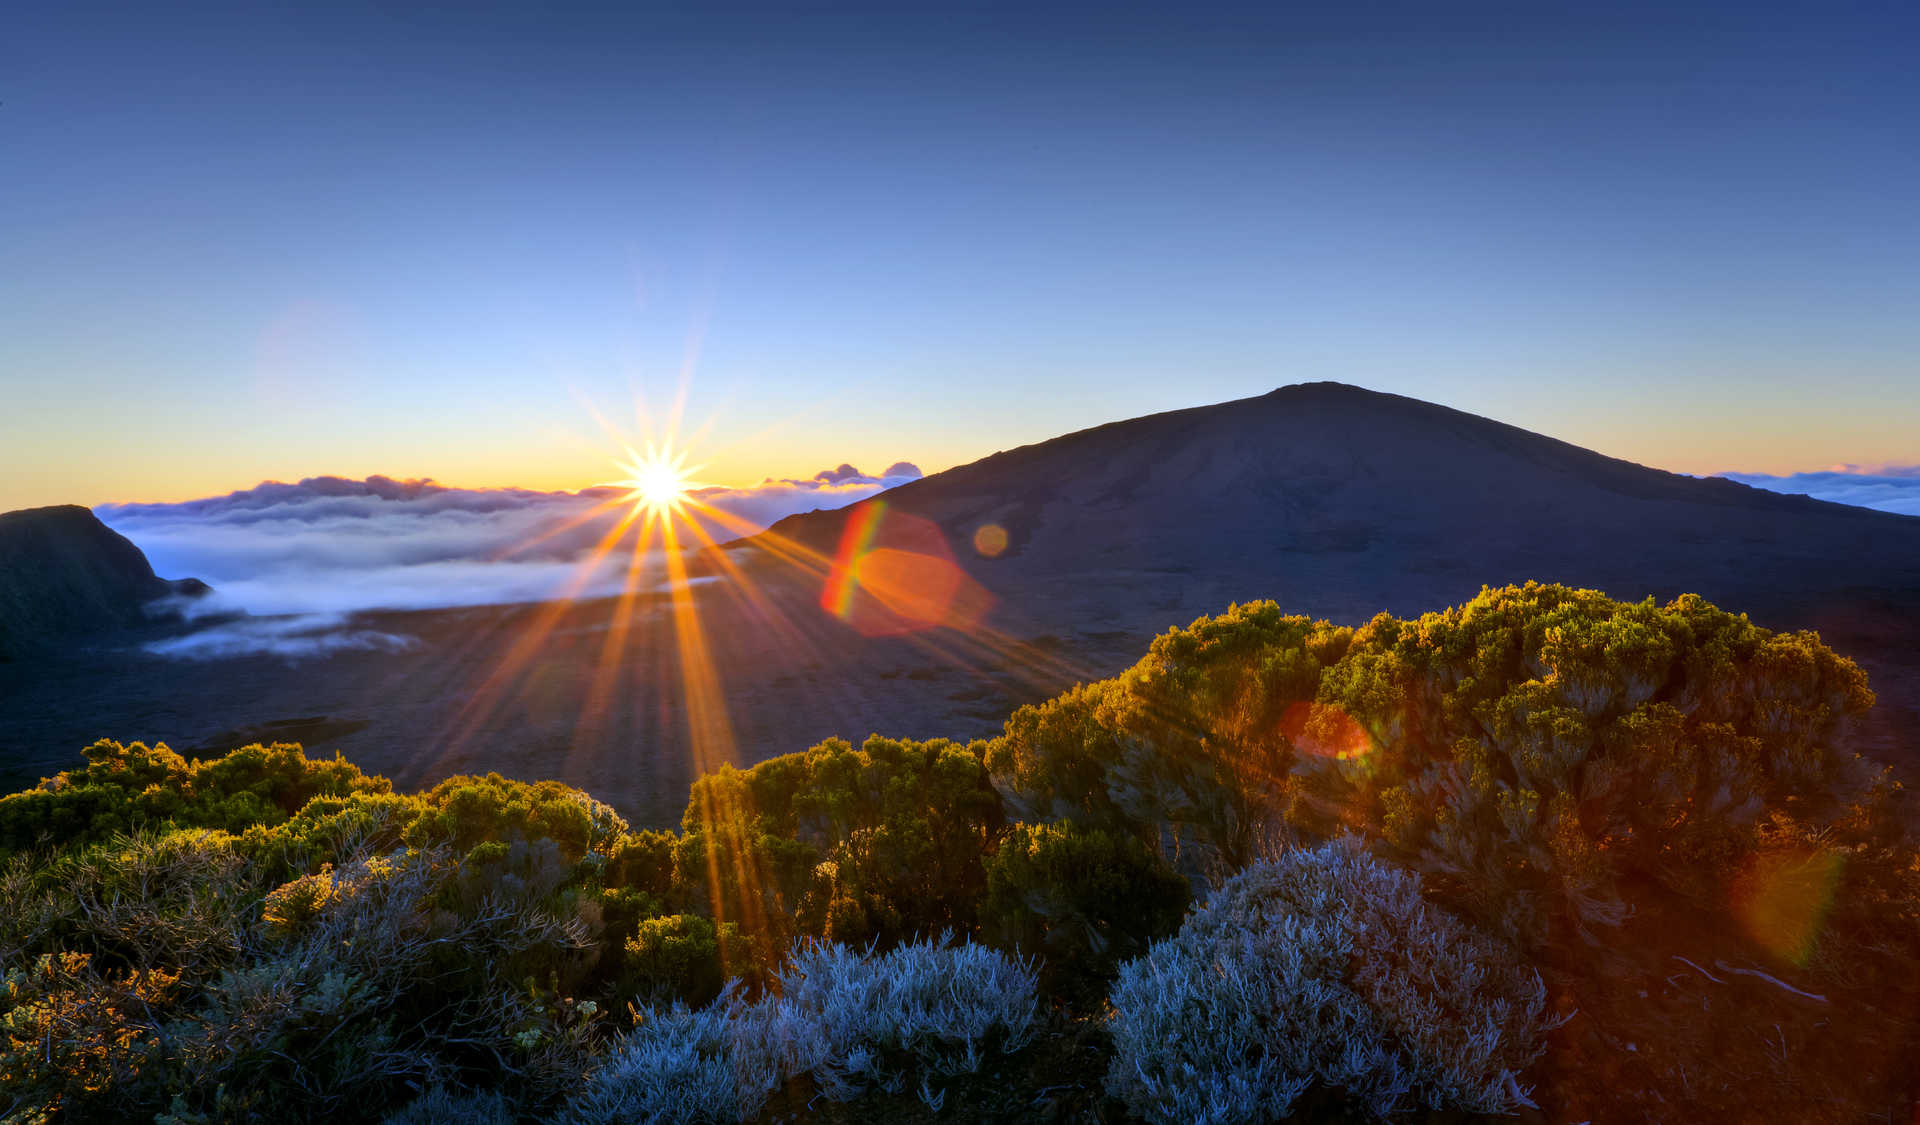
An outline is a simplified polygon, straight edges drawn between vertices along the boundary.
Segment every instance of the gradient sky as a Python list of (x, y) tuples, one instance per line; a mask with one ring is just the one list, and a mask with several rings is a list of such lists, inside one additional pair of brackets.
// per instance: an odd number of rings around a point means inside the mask
[(467, 486), (577, 487), (607, 478), (608, 443), (589, 408), (629, 423), (638, 399), (662, 414), (684, 379), (710, 482), (732, 483), (910, 459), (929, 471), (1103, 421), (1331, 378), (1442, 402), (1668, 469), (1773, 471), (1920, 461), (1920, 28), (1911, 5), (1528, 3), (1210, 7), (851, 6), (544, 7), (329, 4), (302, 12), (259, 6), (24, 4), (0, 38), (0, 506), (178, 499), (317, 474), (427, 476)]

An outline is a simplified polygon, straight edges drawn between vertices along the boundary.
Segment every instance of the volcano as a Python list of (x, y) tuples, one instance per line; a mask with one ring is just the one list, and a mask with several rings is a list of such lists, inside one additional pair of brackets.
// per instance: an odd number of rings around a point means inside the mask
[(1056, 606), (1072, 605), (1081, 626), (1139, 627), (1144, 604), (1156, 615), (1207, 612), (1240, 598), (1274, 598), (1293, 611), (1353, 620), (1383, 609), (1405, 614), (1470, 599), (1480, 586), (1533, 579), (1596, 587), (1623, 599), (1691, 591), (1736, 608), (1750, 607), (1783, 624), (1812, 624), (1831, 596), (1900, 595), (1920, 591), (1920, 519), (1770, 492), (1719, 478), (1696, 478), (1640, 466), (1498, 422), (1417, 400), (1331, 382), (1286, 386), (1264, 396), (1114, 423), (994, 455), (898, 488), (850, 508), (789, 517), (752, 546), (782, 537), (827, 552), (874, 505), (936, 523), (955, 544), (968, 544), (986, 527), (994, 553), (967, 552), (967, 570), (1018, 612), (1057, 618)]

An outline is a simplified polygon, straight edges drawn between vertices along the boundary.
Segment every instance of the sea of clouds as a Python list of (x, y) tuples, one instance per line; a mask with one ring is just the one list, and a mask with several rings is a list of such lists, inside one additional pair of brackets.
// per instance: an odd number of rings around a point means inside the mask
[[(159, 654), (183, 658), (216, 658), (264, 652), (296, 658), (357, 649), (405, 649), (414, 639), (357, 625), (352, 615), (376, 609), (427, 609), (546, 600), (566, 593), (587, 597), (618, 593), (630, 555), (618, 551), (592, 563), (593, 549), (626, 513), (616, 489), (596, 488), (573, 492), (454, 488), (428, 480), (398, 480), (377, 476), (361, 480), (317, 476), (294, 483), (269, 482), (227, 495), (175, 503), (104, 504), (94, 510), (101, 520), (143, 549), (157, 573), (169, 578), (196, 577), (213, 586), (213, 594), (178, 607), (192, 617), (232, 618), (150, 647)], [(753, 486), (703, 488), (692, 493), (701, 503), (735, 517), (727, 526), (704, 521), (720, 541), (769, 526), (788, 515), (846, 505), (922, 476), (917, 466), (901, 461), (875, 477), (846, 464), (805, 479), (770, 479)]]
[(1920, 516), (1920, 466), (1892, 466), (1868, 469), (1853, 465), (1839, 465), (1830, 470), (1778, 476), (1763, 474), (1727, 472), (1718, 475), (1749, 485), (1778, 492), (1808, 495), (1818, 499), (1907, 515)]

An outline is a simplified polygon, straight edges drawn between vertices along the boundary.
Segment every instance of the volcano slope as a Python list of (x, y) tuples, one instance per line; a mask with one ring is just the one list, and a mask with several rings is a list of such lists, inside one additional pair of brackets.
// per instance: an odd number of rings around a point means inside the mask
[(1874, 749), (1910, 765), (1920, 703), (1920, 519), (1659, 471), (1446, 407), (1335, 383), (1286, 386), (1265, 396), (1113, 423), (998, 454), (900, 487), (853, 507), (789, 517), (749, 544), (770, 560), (787, 541), (823, 554), (839, 552), (851, 526), (906, 518), (930, 523), (996, 601), (995, 620), (1015, 633), (1138, 637), (1251, 598), (1272, 598), (1286, 610), (1356, 624), (1383, 610), (1406, 616), (1464, 602), (1484, 586), (1536, 579), (1598, 589), (1623, 600), (1696, 593), (1772, 628), (1812, 628), (1866, 666), (1881, 697)]
[[(1470, 600), (1483, 585), (1535, 580), (1598, 588), (1623, 600), (1695, 592), (1772, 628), (1811, 628), (1866, 668), (1880, 697), (1864, 747), (1908, 775), (1920, 775), (1920, 520), (1656, 471), (1456, 410), (1345, 385), (1289, 385), (1261, 397), (1117, 422), (986, 457), (845, 509), (799, 515), (699, 559), (711, 577), (682, 596), (640, 595), (624, 615), (615, 600), (371, 615), (364, 625), (419, 642), (398, 651), (341, 652), (293, 665), (261, 655), (188, 664), (127, 650), (0, 665), (0, 771), (25, 780), (76, 763), (78, 749), (99, 737), (159, 742), (206, 755), (261, 738), (297, 739), (413, 786), (462, 770), (561, 780), (608, 800), (639, 824), (672, 824), (697, 773), (722, 761), (753, 762), (834, 736), (975, 737), (995, 733), (1012, 707), (1130, 666), (1153, 634), (1237, 602), (1270, 597), (1284, 609), (1355, 625), (1384, 610), (1408, 617)], [(682, 622), (699, 620), (702, 674), (689, 675)]]

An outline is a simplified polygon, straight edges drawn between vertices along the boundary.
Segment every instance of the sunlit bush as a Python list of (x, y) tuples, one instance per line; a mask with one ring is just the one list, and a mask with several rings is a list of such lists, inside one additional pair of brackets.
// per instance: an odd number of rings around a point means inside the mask
[(1013, 811), (1026, 821), (1073, 819), (1091, 827), (1129, 832), (1157, 850), (1170, 843), (1169, 859), (1192, 847), (1183, 867), (1234, 869), (1255, 854), (1267, 822), (1292, 789), (1293, 750), (1284, 725), (1289, 704), (1312, 697), (1323, 672), (1344, 657), (1353, 630), (1282, 613), (1270, 601), (1234, 606), (1218, 617), (1204, 618), (1155, 638), (1146, 657), (1116, 679), (1084, 685), (1042, 704), (1018, 708), (986, 752), (993, 780)]
[(129, 1101), (124, 1092), (151, 1086), (147, 1073), (162, 1048), (158, 1034), (146, 1017), (156, 1007), (165, 1008), (178, 996), (178, 974), (161, 971), (102, 973), (87, 954), (63, 952), (0, 965), (0, 1097), (8, 1122), (46, 1121), (63, 1112), (79, 1118)]
[(1854, 723), (1874, 702), (1863, 672), (1808, 633), (1775, 634), (1688, 594), (1666, 605), (1615, 602), (1597, 592), (1531, 584), (1487, 591), (1463, 607), (1405, 622), (1382, 615), (1355, 635), (1353, 654), (1322, 681), (1321, 700), (1340, 706), (1366, 727), (1385, 758), (1355, 789), (1357, 800), (1377, 801), (1383, 838), (1436, 879), (1449, 897), (1511, 932), (1538, 935), (1556, 915), (1581, 928), (1616, 923), (1632, 909), (1622, 881), (1632, 874), (1711, 902), (1740, 868), (1769, 809), (1832, 820), (1874, 781), (1849, 747)]
[(1123, 967), (1112, 992), (1114, 1057), (1107, 1085), (1130, 1109), (1156, 1123), (1223, 1123), (1278, 1120), (1315, 1087), (1336, 1093), (1370, 1115), (1384, 1117), (1417, 1107), (1503, 1114), (1526, 1102), (1516, 1075), (1539, 1054), (1545, 1023), (1545, 989), (1510, 950), (1423, 901), (1418, 878), (1372, 860), (1355, 841), (1336, 841), (1256, 863), (1223, 884), (1175, 935)]
[(492, 772), (484, 777), (457, 776), (444, 780), (419, 796), (427, 810), (408, 827), (407, 840), (417, 845), (447, 843), (462, 853), (482, 843), (548, 839), (555, 842), (570, 862), (579, 862), (591, 853), (603, 860), (627, 832), (628, 824), (609, 807), (581, 791), (554, 781), (519, 782)]
[(188, 761), (166, 747), (101, 740), (84, 750), (88, 765), (48, 778), (34, 789), (0, 798), (0, 852), (30, 848), (46, 843), (65, 845), (93, 841), (138, 828), (165, 826), (215, 828), (238, 833), (254, 825), (277, 825), (315, 796), (388, 792), (391, 784), (383, 778), (368, 776), (343, 759), (308, 760), (298, 745), (247, 746), (210, 761)]
[(1428, 875), (1434, 890), (1500, 931), (1540, 942), (1561, 922), (1583, 933), (1621, 921), (1633, 908), (1622, 886), (1636, 876), (1699, 899), (1715, 896), (1741, 865), (1764, 813), (1798, 802), (1797, 815), (1831, 820), (1873, 781), (1849, 748), (1854, 721), (1873, 703), (1861, 671), (1808, 633), (1776, 634), (1688, 595), (1667, 604), (1616, 602), (1599, 593), (1533, 583), (1487, 590), (1467, 605), (1408, 621), (1382, 614), (1357, 632), (1280, 614), (1271, 602), (1241, 606), (1157, 638), (1148, 656), (1125, 674), (1016, 713), (986, 755), (997, 786), (1027, 819), (1069, 818), (1133, 833), (1149, 844), (1205, 843), (1208, 856), (1181, 863), (1186, 870), (1231, 869), (1265, 838), (1313, 839), (1344, 830), (1374, 835)]
[(837, 738), (743, 771), (724, 767), (695, 781), (677, 854), (677, 877), (700, 906), (776, 944), (776, 954), (792, 936), (803, 934), (857, 942), (890, 942), (952, 928), (970, 930), (984, 881), (982, 858), (1001, 821), (1000, 803), (974, 750), (945, 740), (918, 742), (874, 737), (857, 749)]
[(192, 976), (215, 970), (239, 952), (249, 908), (250, 876), (226, 833), (184, 830), (171, 832), (141, 831), (66, 852), (38, 869), (30, 880), (39, 890), (38, 902), (51, 910), (37, 910), (31, 897), (11, 920), (14, 926), (33, 918), (40, 932), (20, 935), (20, 947), (37, 951), (68, 950), (101, 959), (105, 967), (165, 968)]
[(344, 862), (359, 855), (391, 851), (400, 846), (406, 829), (427, 810), (420, 798), (386, 792), (355, 792), (342, 796), (318, 796), (308, 801), (284, 822), (272, 826), (254, 825), (241, 834), (237, 847), (251, 862), (272, 876), (282, 879), (317, 870), (323, 865)]
[(724, 957), (723, 948), (742, 941), (737, 925), (723, 922), (719, 927), (699, 915), (678, 914), (641, 920), (625, 944), (625, 990), (638, 996), (649, 1005), (663, 1005), (676, 999), (702, 1005), (716, 996), (726, 977), (725, 964), (739, 962), (740, 956)]

